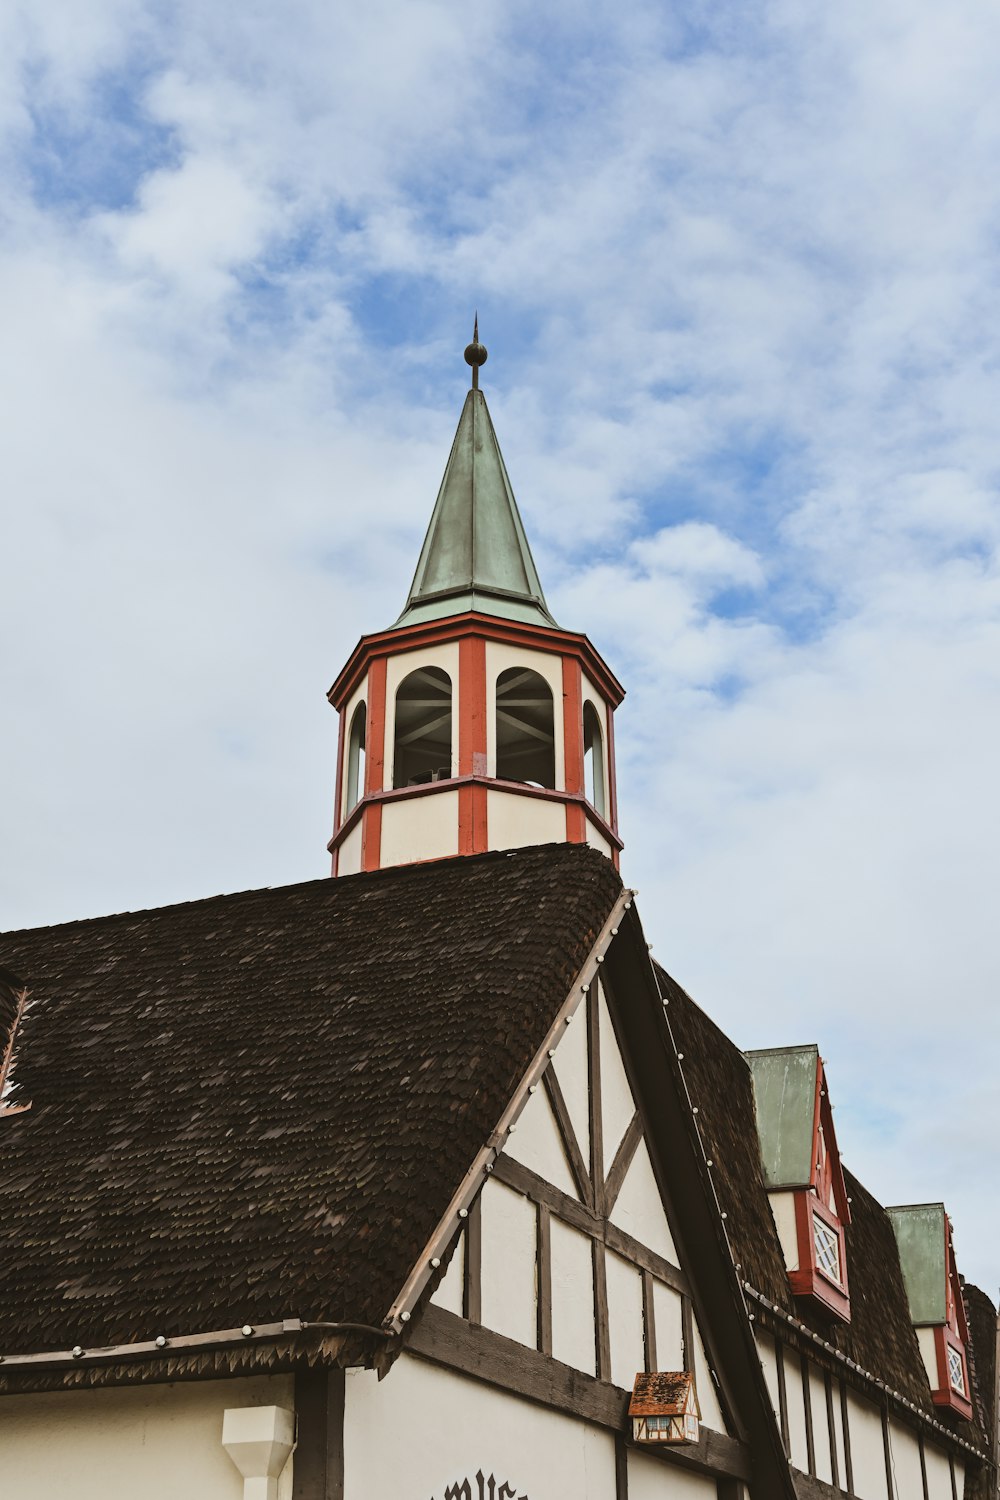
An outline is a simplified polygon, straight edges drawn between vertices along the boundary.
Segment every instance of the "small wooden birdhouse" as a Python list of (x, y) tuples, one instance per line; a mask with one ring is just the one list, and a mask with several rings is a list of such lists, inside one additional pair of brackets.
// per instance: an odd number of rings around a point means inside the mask
[(689, 1372), (653, 1372), (636, 1374), (629, 1408), (634, 1442), (645, 1444), (685, 1444), (698, 1442), (700, 1429), (700, 1414), (693, 1375)]

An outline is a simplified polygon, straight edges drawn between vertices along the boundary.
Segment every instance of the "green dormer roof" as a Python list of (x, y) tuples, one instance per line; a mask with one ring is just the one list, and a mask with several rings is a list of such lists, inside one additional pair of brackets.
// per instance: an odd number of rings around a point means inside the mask
[(944, 1204), (939, 1203), (890, 1207), (886, 1210), (895, 1234), (912, 1321), (917, 1325), (943, 1324), (947, 1319), (947, 1233)]
[(555, 623), (548, 610), (484, 396), (475, 387), (468, 392), (405, 609), (396, 624), (403, 625), (433, 620), (472, 610), (510, 620), (551, 626)]
[(745, 1054), (751, 1069), (762, 1159), (767, 1187), (774, 1190), (809, 1186), (811, 1179), (817, 1077), (819, 1054), (815, 1044), (795, 1047), (752, 1051)]

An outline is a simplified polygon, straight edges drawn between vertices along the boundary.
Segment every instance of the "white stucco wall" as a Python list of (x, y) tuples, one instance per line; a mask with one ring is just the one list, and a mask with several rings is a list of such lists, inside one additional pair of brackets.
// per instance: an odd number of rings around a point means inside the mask
[(452, 684), (451, 724), (452, 738), (452, 774), (457, 774), (457, 759), (459, 708), (459, 647), (457, 641), (388, 658), (386, 670), (385, 746), (384, 761), (386, 787), (393, 787), (393, 764), (395, 733), (395, 699), (399, 686), (410, 673), (424, 667), (436, 667), (446, 672)]
[(615, 1458), (613, 1436), (606, 1431), (403, 1355), (381, 1384), (372, 1372), (349, 1372), (346, 1379), (345, 1438), (345, 1495), (353, 1500), (443, 1500), (445, 1489), (467, 1478), (477, 1500), (476, 1473), (494, 1476), (497, 1489), (507, 1481), (517, 1494), (540, 1500), (615, 1500)]
[(703, 1425), (724, 1433), (727, 1430), (713, 1379), (711, 1373), (704, 1342), (696, 1319), (694, 1325), (694, 1358), (696, 1386)]
[(931, 1390), (938, 1390), (940, 1383), (940, 1378), (935, 1341), (934, 1329), (930, 1327), (921, 1327), (916, 1329), (918, 1344), (927, 1375)]
[(662, 1201), (644, 1141), (640, 1142), (610, 1217), (610, 1221), (674, 1265), (678, 1265), (678, 1256), (662, 1205)]
[(536, 1267), (536, 1210), (531, 1201), (492, 1177), (486, 1184), (481, 1195), (482, 1235), (482, 1323), (489, 1328), (534, 1349), (537, 1338)]
[[(925, 1443), (925, 1460), (928, 1482), (929, 1500), (952, 1500), (952, 1489), (949, 1463), (947, 1454), (930, 1443)], [(963, 1482), (956, 1474), (958, 1495), (963, 1496)]]
[(843, 1417), (841, 1401), (841, 1388), (839, 1382), (835, 1382), (833, 1392), (834, 1434), (839, 1479), (842, 1488), (846, 1488), (846, 1478), (847, 1472)]
[(771, 1192), (768, 1196), (787, 1271), (797, 1270), (799, 1266), (798, 1247), (794, 1213), (794, 1195), (790, 1192)]
[(609, 1332), (612, 1382), (631, 1391), (636, 1373), (645, 1369), (642, 1286), (641, 1271), (609, 1250), (606, 1255), (606, 1277), (608, 1298)]
[(381, 866), (387, 866), (454, 855), (458, 853), (458, 791), (441, 790), (387, 802), (383, 805), (381, 839)]
[(460, 1233), (457, 1244), (445, 1274), (431, 1298), (433, 1304), (459, 1316), (464, 1315), (465, 1230)]
[[(0, 1492), (6, 1500), (114, 1500), (124, 1495), (145, 1500), (243, 1500), (243, 1480), (221, 1444), (223, 1414), (226, 1408), (275, 1405), (294, 1410), (293, 1376), (262, 1377), (95, 1390), (81, 1390), (0, 1398)], [(288, 1460), (279, 1483), (279, 1500), (290, 1500), (293, 1459)]]
[(603, 990), (599, 988), (599, 1027), (601, 1074), (601, 1091), (605, 1174), (609, 1170), (618, 1147), (635, 1112), (635, 1104), (627, 1078)]
[(816, 1469), (817, 1476), (828, 1483), (832, 1483), (831, 1448), (825, 1383), (822, 1374), (814, 1366), (810, 1365), (809, 1376)]
[(654, 1280), (653, 1291), (653, 1301), (656, 1341), (657, 1365), (660, 1370), (677, 1371), (682, 1369), (684, 1364), (682, 1299), (676, 1291), (658, 1280)]
[(916, 1434), (897, 1421), (890, 1419), (889, 1430), (893, 1477), (893, 1500), (908, 1500), (912, 1497), (922, 1497), (922, 1481), (919, 1446)]
[(755, 1337), (756, 1344), (773, 1410), (780, 1422), (779, 1390), (774, 1340), (771, 1335), (758, 1328)]
[(337, 870), (339, 876), (359, 873), (361, 869), (362, 855), (362, 822), (359, 814), (359, 820), (340, 844), (339, 849)]
[[(508, 668), (519, 667), (533, 670), (545, 679), (552, 691), (553, 703), (555, 778), (556, 789), (565, 790), (565, 751), (564, 747), (562, 661), (558, 655), (510, 646), (500, 642), (486, 641), (487, 710), (487, 759), (488, 775), (495, 776), (497, 760), (496, 727), (496, 685), (499, 675)], [(508, 845), (491, 843), (491, 847), (512, 847)], [(545, 842), (542, 838), (533, 842)]]
[(551, 842), (566, 842), (566, 814), (564, 805), (538, 796), (522, 795), (490, 789), (487, 794), (487, 841), (490, 850), (501, 850)]
[(593, 1376), (596, 1372), (596, 1353), (592, 1251), (590, 1238), (553, 1217), (551, 1225), (553, 1357)]
[(715, 1481), (707, 1477), (682, 1471), (634, 1448), (630, 1448), (627, 1454), (628, 1500), (718, 1500)]
[[(508, 1139), (505, 1154), (529, 1167), (545, 1180), (575, 1199), (579, 1197), (545, 1087), (540, 1084), (516, 1123), (516, 1128)], [(582, 1031), (582, 1025), (575, 1029)]]
[(590, 1166), (589, 1086), (588, 1045), (585, 1006), (581, 1004), (576, 1013), (572, 1024), (565, 1028), (552, 1066), (560, 1086), (584, 1161)]
[(860, 1500), (887, 1500), (886, 1473), (881, 1418), (878, 1408), (849, 1389), (847, 1397), (852, 1461), (855, 1491)]
[(784, 1353), (784, 1365), (790, 1453), (791, 1461), (799, 1470), (808, 1471), (808, 1454), (806, 1432), (805, 1410), (800, 1360), (797, 1352), (786, 1347)]
[(610, 858), (613, 852), (611, 844), (597, 827), (589, 815), (586, 817), (586, 843)]

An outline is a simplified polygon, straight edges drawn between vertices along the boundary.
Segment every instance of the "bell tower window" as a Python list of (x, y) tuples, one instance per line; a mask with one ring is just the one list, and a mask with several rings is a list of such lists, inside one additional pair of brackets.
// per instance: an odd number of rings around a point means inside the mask
[(441, 668), (429, 666), (412, 671), (403, 679), (396, 693), (393, 774), (393, 788), (401, 788), (450, 778), (452, 774), (452, 684), (449, 675)]
[(588, 701), (583, 706), (585, 796), (600, 816), (606, 818), (605, 779), (603, 737), (599, 716), (593, 704)]
[(555, 786), (554, 716), (552, 691), (545, 679), (534, 670), (515, 667), (501, 671), (496, 683), (496, 714), (497, 778), (551, 788)]
[(350, 727), (347, 755), (347, 792), (345, 812), (350, 812), (364, 793), (365, 768), (366, 724), (367, 716), (365, 703), (361, 702), (355, 710)]

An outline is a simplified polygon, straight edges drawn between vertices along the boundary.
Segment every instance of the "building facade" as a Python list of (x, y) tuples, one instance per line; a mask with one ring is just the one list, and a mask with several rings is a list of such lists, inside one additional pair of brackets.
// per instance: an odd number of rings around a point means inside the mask
[(409, 597), (396, 625), (361, 640), (329, 693), (340, 722), (331, 856), (335, 878), (0, 936), (0, 1493), (28, 1497), (195, 1494), (208, 1500), (653, 1500), (833, 1500), (997, 1500), (996, 1311), (984, 1293), (963, 1283), (943, 1205), (884, 1207), (841, 1166), (826, 1068), (813, 1044), (743, 1055), (649, 954), (634, 893), (620, 879), (613, 720), (623, 689), (586, 636), (563, 630), (547, 607), (477, 375), (486, 355), (476, 336), (465, 355), (474, 373)]

